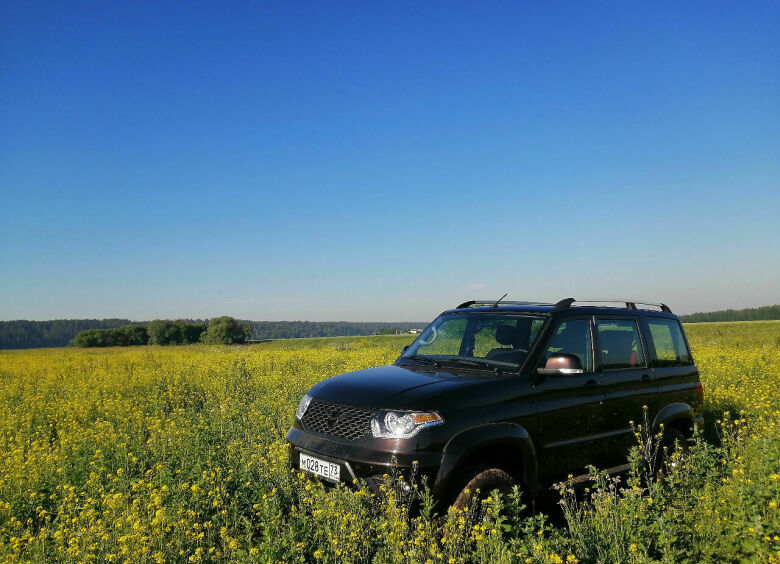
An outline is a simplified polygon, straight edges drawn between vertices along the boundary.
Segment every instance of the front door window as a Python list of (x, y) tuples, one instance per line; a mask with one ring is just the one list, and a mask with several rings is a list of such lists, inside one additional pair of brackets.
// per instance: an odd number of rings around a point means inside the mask
[(571, 319), (563, 322), (559, 325), (548, 346), (546, 353), (546, 359), (553, 354), (571, 354), (577, 356), (580, 361), (584, 372), (591, 372), (593, 369), (591, 338), (589, 322), (587, 319)]

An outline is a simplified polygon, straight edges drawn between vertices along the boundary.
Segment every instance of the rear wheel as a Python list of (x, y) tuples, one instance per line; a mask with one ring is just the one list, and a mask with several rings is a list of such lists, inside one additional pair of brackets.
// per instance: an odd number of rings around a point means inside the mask
[(672, 427), (665, 432), (662, 438), (661, 445), (662, 450), (666, 450), (667, 455), (671, 455), (678, 445), (684, 453), (687, 452), (689, 444), (687, 435), (679, 428), (675, 427)]
[(687, 454), (689, 443), (688, 436), (679, 428), (675, 427), (671, 427), (664, 432), (658, 452), (656, 464), (657, 472), (657, 479), (663, 480), (665, 468), (665, 463), (676, 465), (677, 461), (670, 458), (679, 446), (683, 457)]

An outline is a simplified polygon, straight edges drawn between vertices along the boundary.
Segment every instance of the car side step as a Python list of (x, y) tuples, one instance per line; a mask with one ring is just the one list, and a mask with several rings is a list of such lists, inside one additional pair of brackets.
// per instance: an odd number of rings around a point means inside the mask
[[(582, 475), (576, 476), (562, 483), (567, 486), (570, 486), (578, 485), (596, 480), (596, 476), (592, 474), (584, 474)], [(611, 475), (618, 474), (626, 471), (630, 469), (631, 465), (627, 463), (622, 465), (611, 467), (604, 470), (605, 474)], [(554, 485), (551, 489), (555, 489)]]

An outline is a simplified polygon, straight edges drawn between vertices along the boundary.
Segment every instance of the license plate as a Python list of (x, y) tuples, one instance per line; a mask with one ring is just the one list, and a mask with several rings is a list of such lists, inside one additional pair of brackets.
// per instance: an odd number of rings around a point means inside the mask
[(301, 470), (314, 474), (333, 481), (340, 481), (340, 465), (314, 457), (304, 453), (300, 453), (299, 462), (299, 466)]

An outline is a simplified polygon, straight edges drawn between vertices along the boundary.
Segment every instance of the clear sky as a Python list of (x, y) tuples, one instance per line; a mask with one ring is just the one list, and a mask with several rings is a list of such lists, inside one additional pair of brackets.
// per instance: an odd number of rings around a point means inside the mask
[(4, 2), (0, 7), (0, 319), (208, 317), (225, 314), (247, 319), (425, 320), (467, 298), (554, 299), (569, 296), (625, 296), (664, 300), (678, 313), (780, 303), (780, 2), (750, 3), (438, 2), (199, 3), (195, 2)]

